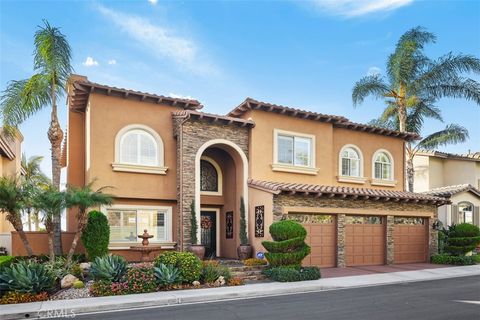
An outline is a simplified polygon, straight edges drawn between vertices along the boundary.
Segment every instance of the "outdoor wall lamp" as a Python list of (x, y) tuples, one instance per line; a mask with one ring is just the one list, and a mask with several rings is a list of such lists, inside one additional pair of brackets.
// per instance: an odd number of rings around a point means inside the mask
[(443, 223), (439, 220), (437, 219), (433, 222), (432, 227), (435, 230), (439, 230), (443, 227)]

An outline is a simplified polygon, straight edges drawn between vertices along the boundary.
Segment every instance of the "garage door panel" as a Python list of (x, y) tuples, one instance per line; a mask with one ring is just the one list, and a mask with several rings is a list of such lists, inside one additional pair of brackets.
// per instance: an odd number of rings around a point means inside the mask
[(318, 223), (313, 223), (303, 224), (307, 231), (306, 243), (311, 247), (311, 254), (305, 258), (302, 265), (309, 265), (323, 267), (332, 267), (336, 266), (336, 225), (335, 216), (331, 216), (330, 222), (329, 220), (323, 218), (327, 215), (310, 215), (315, 217), (312, 220), (318, 221)]
[(394, 263), (409, 263), (426, 262), (428, 258), (428, 225), (424, 218), (416, 217), (394, 217), (394, 230), (393, 234), (394, 242)]
[(385, 263), (385, 227), (381, 217), (359, 216), (347, 216), (345, 229), (346, 235), (345, 239), (346, 239), (345, 249), (346, 255), (346, 265), (349, 266), (372, 265), (380, 265)]

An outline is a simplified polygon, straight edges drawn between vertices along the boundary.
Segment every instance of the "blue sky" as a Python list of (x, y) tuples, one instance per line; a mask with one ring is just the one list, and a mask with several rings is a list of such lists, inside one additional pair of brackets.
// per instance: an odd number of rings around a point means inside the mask
[[(73, 50), (73, 65), (76, 73), (86, 75), (90, 80), (105, 84), (161, 94), (196, 98), (205, 105), (204, 111), (225, 114), (247, 97), (274, 103), (326, 113), (346, 116), (355, 122), (366, 122), (379, 115), (384, 105), (380, 101), (368, 100), (355, 110), (351, 101), (351, 89), (355, 82), (369, 72), (384, 72), (386, 58), (393, 50), (399, 35), (420, 24), (438, 36), (437, 43), (429, 46), (426, 51), (432, 59), (450, 51), (480, 55), (480, 2), (476, 1), (349, 0), (301, 1), (117, 1), (9, 1), (2, 0), (0, 6), (0, 89), (4, 90), (9, 80), (28, 78), (32, 73), (33, 34), (43, 18), (60, 28), (67, 36)], [(471, 102), (446, 99), (439, 101), (446, 123), (458, 123), (470, 130), (470, 139), (465, 143), (444, 148), (443, 151), (463, 153), (469, 150), (480, 151), (480, 107)], [(43, 169), (50, 174), (49, 145), (46, 135), (50, 111), (46, 109), (26, 122), (21, 128), (25, 137), (24, 150), (27, 155), (45, 155)], [(426, 124), (424, 135), (441, 129), (445, 124), (431, 121)], [(60, 115), (62, 126), (66, 127), (66, 105), (62, 99)]]

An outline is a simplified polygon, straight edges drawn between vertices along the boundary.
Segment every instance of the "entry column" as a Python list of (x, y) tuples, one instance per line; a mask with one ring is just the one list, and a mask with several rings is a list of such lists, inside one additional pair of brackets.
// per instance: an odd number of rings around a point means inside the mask
[(388, 215), (386, 218), (386, 263), (387, 265), (395, 263), (394, 262), (394, 234), (393, 236), (394, 230), (394, 216)]
[(346, 266), (345, 257), (345, 241), (346, 237), (345, 232), (345, 227), (346, 215), (344, 214), (338, 214), (337, 217), (337, 267), (344, 267)]

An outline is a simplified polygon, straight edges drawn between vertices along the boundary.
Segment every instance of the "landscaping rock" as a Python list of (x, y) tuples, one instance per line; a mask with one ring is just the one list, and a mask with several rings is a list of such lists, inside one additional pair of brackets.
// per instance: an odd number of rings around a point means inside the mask
[(226, 285), (225, 284), (225, 278), (223, 276), (219, 276), (217, 280), (214, 282), (214, 286), (218, 287)]
[(91, 263), (85, 262), (84, 263), (80, 263), (79, 266), (81, 270), (84, 275), (87, 275), (91, 266)]
[(74, 282), (79, 281), (79, 279), (73, 275), (72, 274), (68, 274), (62, 278), (61, 281), (61, 288), (63, 289), (70, 288), (73, 286)]
[(193, 281), (192, 284), (194, 287), (195, 288), (200, 288), (201, 286), (200, 282), (198, 281)]

